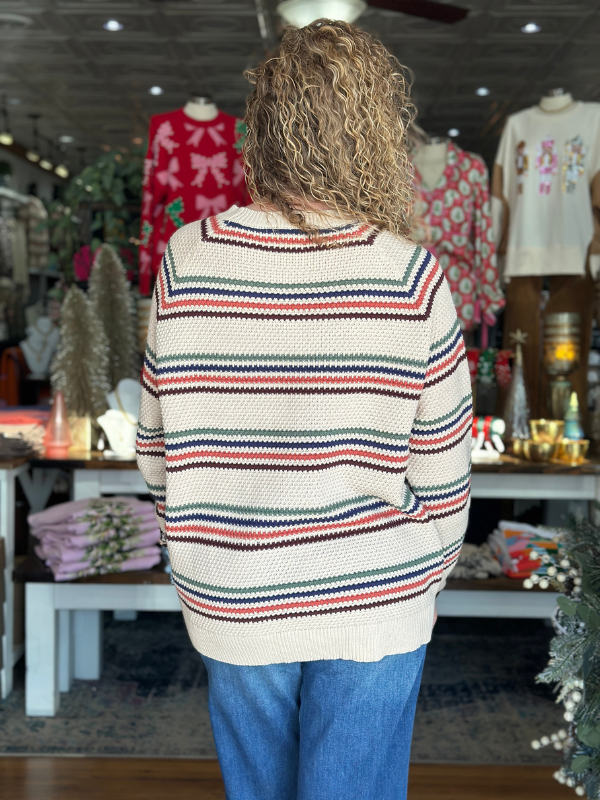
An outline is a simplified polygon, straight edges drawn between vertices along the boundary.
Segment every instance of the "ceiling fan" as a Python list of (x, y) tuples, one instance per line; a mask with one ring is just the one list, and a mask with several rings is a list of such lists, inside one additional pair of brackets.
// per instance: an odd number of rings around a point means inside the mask
[(437, 22), (448, 24), (453, 24), (462, 20), (468, 15), (469, 9), (447, 3), (434, 0), (365, 0), (318, 0), (283, 0), (277, 7), (277, 11), (285, 21), (297, 27), (302, 27), (320, 18), (343, 20), (350, 23), (355, 21), (368, 7), (372, 7), (427, 19)]

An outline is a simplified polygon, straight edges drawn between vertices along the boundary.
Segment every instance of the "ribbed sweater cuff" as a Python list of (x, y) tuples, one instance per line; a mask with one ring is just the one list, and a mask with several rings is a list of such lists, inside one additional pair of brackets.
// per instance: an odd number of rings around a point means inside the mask
[(329, 628), (298, 628), (294, 630), (277, 631), (266, 635), (235, 635), (204, 630), (191, 619), (189, 612), (183, 609), (189, 634), (193, 645), (200, 653), (218, 661), (240, 665), (259, 665), (333, 659), (342, 659), (364, 662), (377, 661), (388, 655), (412, 652), (430, 641), (434, 622), (434, 605), (432, 597), (431, 602), (411, 615), (386, 618), (366, 625), (333, 626)]

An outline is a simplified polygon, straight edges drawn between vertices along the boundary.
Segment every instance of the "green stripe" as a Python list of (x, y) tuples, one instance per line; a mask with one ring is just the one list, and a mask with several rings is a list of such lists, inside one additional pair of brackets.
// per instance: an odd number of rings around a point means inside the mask
[(462, 536), (447, 547), (434, 552), (415, 560), (374, 570), (347, 574), (314, 580), (281, 584), (266, 585), (249, 588), (232, 588), (215, 585), (193, 580), (173, 570), (175, 577), (197, 588), (234, 595), (253, 594), (259, 592), (292, 589), (297, 589), (320, 586), (326, 584), (350, 580), (373, 577), (407, 569), (421, 564), (429, 560), (443, 556), (445, 552), (450, 550), (462, 542)]
[(279, 363), (300, 362), (310, 362), (315, 363), (328, 362), (363, 362), (405, 365), (424, 368), (428, 365), (427, 361), (394, 357), (362, 354), (320, 354), (302, 355), (282, 354), (278, 355), (268, 354), (229, 354), (207, 353), (189, 353), (164, 355), (157, 358), (150, 350), (153, 358), (157, 364), (173, 362), (182, 362), (197, 359), (207, 359), (226, 362), (254, 362), (258, 361)]
[(163, 491), (163, 493), (166, 489), (166, 485), (154, 485), (147, 482), (146, 483), (148, 488), (152, 491)]
[(152, 360), (156, 361), (157, 360), (156, 355), (152, 349), (150, 347), (148, 343), (146, 346), (146, 350), (149, 355), (151, 356)]
[(445, 421), (453, 416), (467, 403), (472, 401), (472, 395), (469, 394), (464, 397), (454, 409), (444, 416), (431, 420), (424, 421), (426, 420), (415, 419), (414, 425), (423, 426), (432, 426)]
[(430, 345), (430, 351), (434, 351), (443, 345), (448, 341), (455, 335), (456, 331), (459, 327), (459, 323), (458, 318), (454, 324), (449, 333), (439, 340)]
[(417, 486), (411, 486), (412, 490), (415, 494), (421, 492), (430, 492), (449, 489), (453, 488), (462, 483), (471, 476), (470, 470), (458, 479), (450, 483), (437, 485), (425, 486), (415, 487)]
[(352, 434), (359, 435), (371, 435), (395, 441), (405, 441), (409, 439), (409, 435), (384, 432), (376, 429), (360, 428), (345, 428), (309, 431), (286, 430), (254, 429), (198, 428), (194, 429), (186, 429), (165, 433), (165, 440), (175, 439), (192, 435), (254, 436), (294, 438), (303, 437), (317, 437)]
[(421, 255), (422, 251), (421, 246), (416, 246), (404, 276), (401, 280), (381, 279), (347, 279), (335, 281), (329, 281), (302, 283), (277, 283), (257, 281), (241, 281), (237, 279), (202, 275), (178, 276), (170, 242), (168, 243), (166, 253), (174, 283), (182, 284), (189, 283), (203, 283), (215, 285), (229, 285), (239, 287), (289, 290), (310, 289), (317, 289), (344, 286), (403, 286), (408, 283), (415, 266)]
[[(233, 505), (209, 503), (192, 503), (179, 506), (167, 506), (166, 513), (172, 514), (195, 510), (221, 511), (230, 513), (252, 515), (259, 515), (274, 517), (305, 516), (318, 516), (375, 499), (380, 499), (373, 496), (361, 496), (350, 500), (342, 501), (324, 507), (280, 509), (269, 507), (239, 506)], [(413, 498), (409, 492), (402, 505), (395, 507), (403, 511), (412, 504)]]
[(176, 513), (184, 511), (201, 509), (215, 511), (223, 511), (233, 513), (250, 514), (279, 517), (302, 515), (304, 516), (319, 515), (367, 501), (372, 500), (373, 496), (361, 496), (326, 506), (314, 508), (301, 508), (279, 509), (271, 507), (260, 507), (210, 503), (195, 503), (178, 506), (167, 506), (167, 513)]
[(150, 428), (146, 426), (145, 427), (142, 423), (138, 423), (138, 429), (150, 435), (162, 435), (163, 431), (162, 427)]

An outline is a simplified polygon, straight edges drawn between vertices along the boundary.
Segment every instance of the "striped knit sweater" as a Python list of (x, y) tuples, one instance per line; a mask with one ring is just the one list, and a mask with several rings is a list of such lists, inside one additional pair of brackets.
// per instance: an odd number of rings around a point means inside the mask
[(181, 227), (170, 240), (156, 285), (145, 360), (138, 441), (138, 463), (154, 498), (185, 620), (193, 644), (202, 654), (226, 662), (244, 665), (340, 658), (366, 662), (415, 649), (431, 639), (435, 599), (457, 557), (467, 523), (470, 475), (471, 390), (464, 345), (448, 284), (434, 258), (424, 249), (363, 224), (328, 221), (322, 235), (337, 240), (339, 247), (318, 246), (278, 215), (234, 207), (229, 212)]

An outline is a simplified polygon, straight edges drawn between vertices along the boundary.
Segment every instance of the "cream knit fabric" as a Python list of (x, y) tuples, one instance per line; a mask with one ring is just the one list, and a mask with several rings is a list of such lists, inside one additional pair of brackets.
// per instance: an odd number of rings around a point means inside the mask
[(145, 362), (138, 442), (138, 463), (157, 504), (157, 514), (171, 558), (173, 575), (191, 640), (200, 653), (225, 662), (246, 665), (339, 658), (368, 661), (415, 649), (430, 640), (435, 599), (457, 557), (467, 523), (470, 484), (471, 390), (463, 340), (448, 285), (437, 263), (426, 250), (365, 225), (330, 221), (323, 236), (335, 238), (340, 247), (317, 246), (278, 215), (234, 207), (224, 214), (184, 226), (170, 239), (154, 296)]

